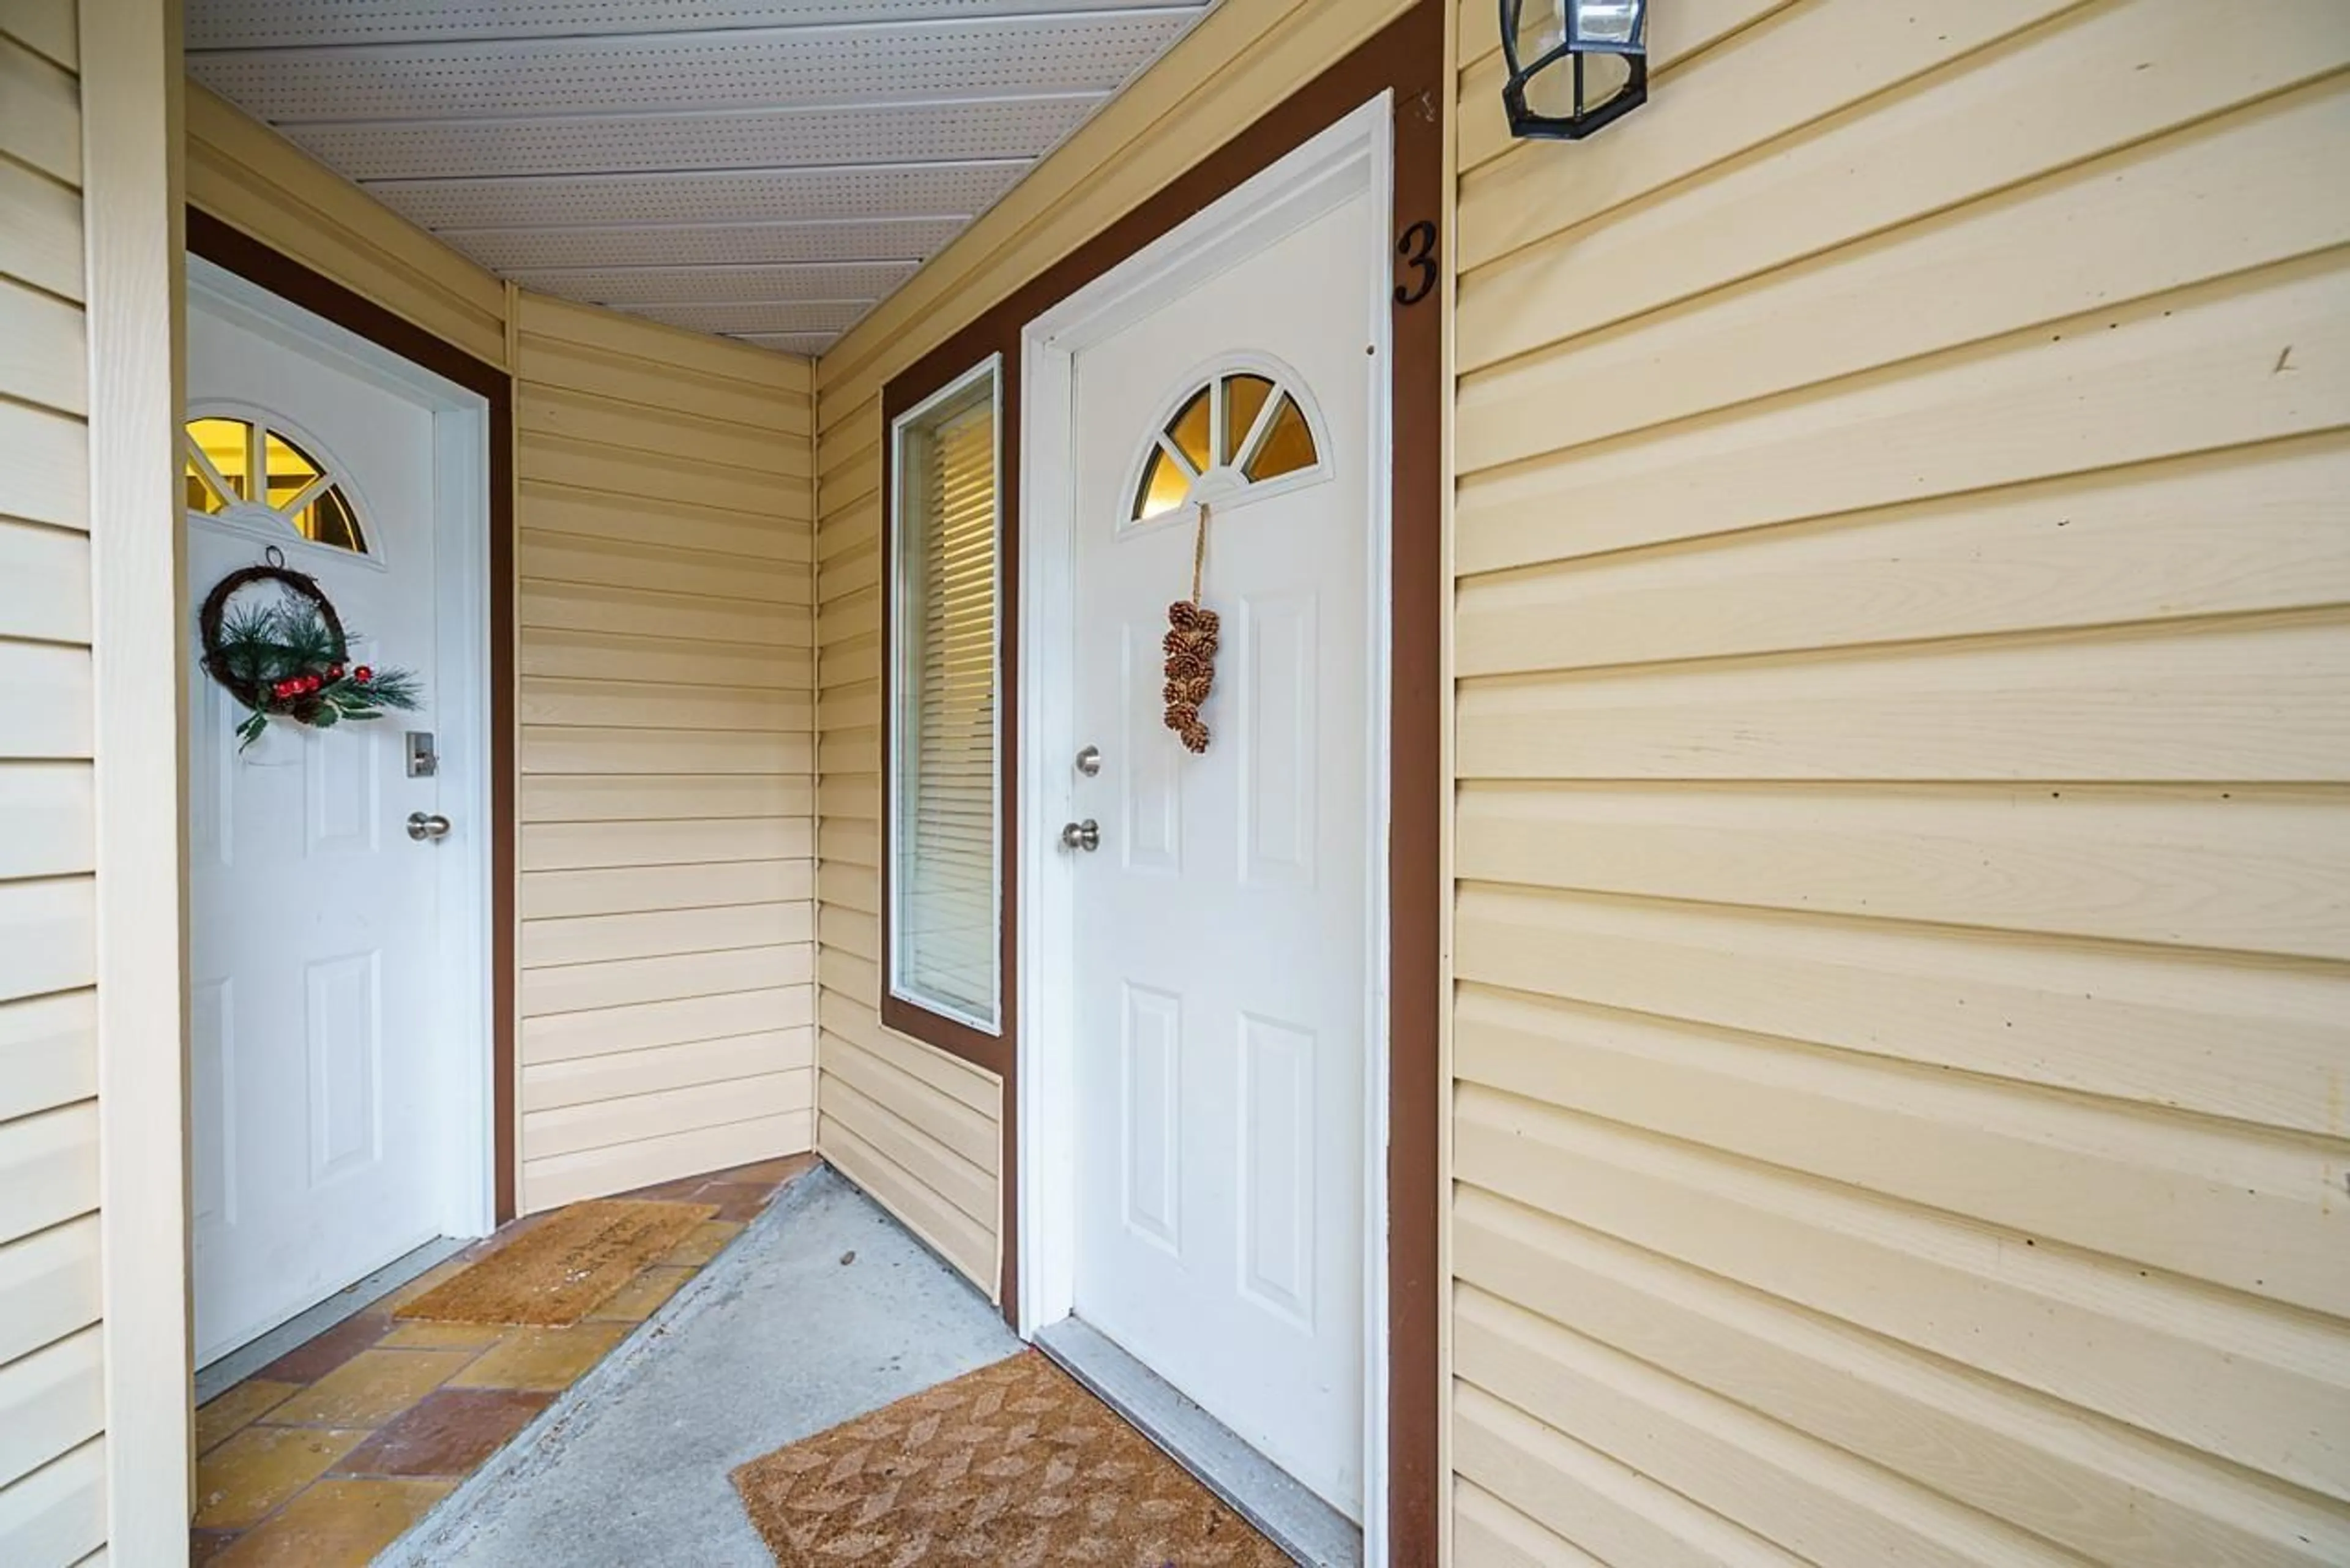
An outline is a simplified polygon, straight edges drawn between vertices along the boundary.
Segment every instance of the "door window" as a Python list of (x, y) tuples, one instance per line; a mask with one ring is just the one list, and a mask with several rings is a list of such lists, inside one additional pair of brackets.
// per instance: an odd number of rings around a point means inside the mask
[(268, 526), (288, 529), (304, 540), (363, 556), (370, 553), (359, 514), (340, 482), (308, 445), (268, 422), (217, 413), (189, 420), (183, 431), (186, 505), (191, 514), (259, 522)]
[(1251, 368), (1222, 372), (1195, 386), (1153, 434), (1140, 457), (1128, 522), (1145, 522), (1199, 499), (1229, 503), (1245, 498), (1257, 487), (1279, 480), (1317, 475), (1322, 470), (1322, 448), (1302, 389), (1285, 379)]

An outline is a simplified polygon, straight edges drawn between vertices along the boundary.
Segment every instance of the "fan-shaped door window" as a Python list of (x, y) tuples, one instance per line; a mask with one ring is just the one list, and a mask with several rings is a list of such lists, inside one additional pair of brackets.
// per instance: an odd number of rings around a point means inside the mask
[(185, 502), (192, 514), (262, 522), (289, 530), (307, 541), (362, 555), (370, 553), (358, 511), (335, 474), (314, 453), (290, 435), (265, 422), (236, 416), (209, 415), (189, 420), (183, 431)]
[(1302, 390), (1276, 376), (1252, 369), (1218, 373), (1188, 395), (1153, 437), (1142, 458), (1129, 517), (1138, 523), (1173, 510), (1195, 499), (1236, 499), (1274, 481), (1314, 473), (1322, 467), (1322, 449)]

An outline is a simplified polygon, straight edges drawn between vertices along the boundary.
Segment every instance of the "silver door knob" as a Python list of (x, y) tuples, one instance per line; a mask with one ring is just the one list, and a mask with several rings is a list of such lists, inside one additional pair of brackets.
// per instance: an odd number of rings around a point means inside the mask
[(420, 842), (436, 840), (445, 837), (451, 832), (451, 824), (447, 816), (418, 811), (411, 814), (406, 822), (407, 835), (412, 839)]
[(1099, 826), (1094, 818), (1066, 824), (1060, 834), (1060, 843), (1064, 849), (1091, 852), (1098, 849), (1100, 839)]

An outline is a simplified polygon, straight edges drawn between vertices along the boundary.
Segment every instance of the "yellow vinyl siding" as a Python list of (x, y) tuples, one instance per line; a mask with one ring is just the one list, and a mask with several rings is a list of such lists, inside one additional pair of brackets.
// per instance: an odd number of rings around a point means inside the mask
[(1001, 1284), (1002, 1085), (994, 1076), (879, 1025), (879, 939), (881, 388), (932, 348), (1249, 125), (1406, 8), (1401, 0), (1227, 0), (823, 357), (817, 368), (818, 782), (819, 1019), (818, 1149), (993, 1296)]
[(807, 1149), (814, 1144), (813, 497), (808, 363), (525, 294), (520, 296), (517, 422), (522, 757), (520, 988), (523, 1208), (530, 1210), (722, 1166)]
[(192, 79), (185, 84), (188, 200), (194, 205), (488, 363), (505, 365), (506, 285), (413, 225)]
[(1704, 3), (1659, 8), (1651, 104), (1582, 145), (1512, 144), (1499, 129), (1492, 7), (1463, 0), (1459, 149), (1451, 1532), (1461, 1564), (1700, 1560), (2325, 1563), (2350, 1558), (2350, 1205), (2344, 1075), (2350, 1064), (2350, 211), (2334, 188), (2350, 143), (2350, 12), (2297, 0), (2230, 30), (2180, 0)]
[(105, 1486), (95, 950), (96, 906), (87, 350), (83, 306), (81, 165), (74, 5), (16, 4), (0, 9), (0, 1536), (10, 1562), (42, 1568), (75, 1563), (103, 1548)]

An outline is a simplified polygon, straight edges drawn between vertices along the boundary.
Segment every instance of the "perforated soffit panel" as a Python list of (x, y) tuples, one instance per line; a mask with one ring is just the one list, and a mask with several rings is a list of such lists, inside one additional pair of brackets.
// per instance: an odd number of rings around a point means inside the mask
[(819, 354), (1205, 15), (1214, 0), (185, 0), (189, 68), (195, 78), (483, 265), (537, 290), (794, 353)]

